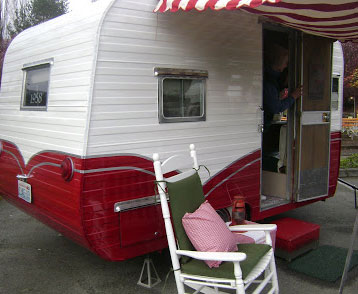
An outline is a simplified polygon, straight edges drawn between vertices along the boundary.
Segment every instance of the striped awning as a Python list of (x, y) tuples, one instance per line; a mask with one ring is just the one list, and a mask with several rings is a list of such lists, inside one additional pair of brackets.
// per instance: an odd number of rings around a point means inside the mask
[(249, 7), (254, 8), (259, 6), (266, 2), (271, 3), (277, 3), (282, 0), (160, 0), (154, 12), (160, 11), (158, 12), (164, 12), (168, 11), (175, 12), (179, 10), (189, 11), (195, 9), (199, 11), (203, 11), (209, 8), (213, 10), (219, 10), (223, 9), (230, 10), (234, 10), (239, 9), (243, 7)]
[(261, 15), (281, 24), (312, 34), (318, 35), (343, 41), (358, 41), (358, 0), (160, 0), (155, 11), (164, 12), (168, 11), (175, 12), (179, 10), (188, 11), (194, 9), (201, 11), (208, 9), (217, 10), (225, 9), (230, 10), (242, 9), (248, 12)]

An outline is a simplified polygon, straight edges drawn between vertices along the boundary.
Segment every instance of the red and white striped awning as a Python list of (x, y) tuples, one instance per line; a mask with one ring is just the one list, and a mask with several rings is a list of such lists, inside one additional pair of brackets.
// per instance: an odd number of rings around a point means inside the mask
[(220, 9), (234, 10), (239, 9), (245, 6), (254, 8), (259, 6), (266, 2), (271, 3), (276, 3), (282, 0), (160, 0), (155, 10), (155, 11), (164, 12), (168, 11), (175, 12), (181, 9), (185, 11), (189, 11), (195, 9), (199, 11), (203, 11), (209, 8), (213, 10), (222, 10)]
[(225, 9), (230, 10), (242, 9), (251, 13), (258, 14), (269, 18), (274, 21), (299, 30), (312, 34), (318, 35), (343, 41), (358, 41), (358, 0), (160, 0), (155, 11), (164, 12), (168, 11), (175, 12), (179, 10), (188, 11), (194, 9), (201, 11), (208, 9), (217, 10)]

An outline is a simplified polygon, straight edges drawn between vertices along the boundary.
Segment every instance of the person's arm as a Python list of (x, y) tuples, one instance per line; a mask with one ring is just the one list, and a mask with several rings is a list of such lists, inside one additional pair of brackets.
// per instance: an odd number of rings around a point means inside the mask
[(264, 94), (264, 109), (269, 112), (273, 114), (276, 114), (282, 112), (287, 109), (294, 103), (295, 99), (290, 94), (287, 98), (280, 100), (279, 93), (277, 89), (273, 84), (267, 83), (264, 87), (263, 96)]

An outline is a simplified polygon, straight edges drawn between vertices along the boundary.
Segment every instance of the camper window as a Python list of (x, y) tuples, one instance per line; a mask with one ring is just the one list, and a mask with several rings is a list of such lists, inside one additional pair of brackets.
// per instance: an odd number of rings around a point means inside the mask
[(24, 84), (22, 96), (22, 102), (21, 109), (30, 110), (46, 110), (47, 108), (48, 88), (49, 84), (50, 68), (50, 63), (46, 63), (44, 64), (26, 67), (23, 68), (24, 74)]
[(338, 110), (339, 92), (339, 76), (337, 75), (332, 77), (332, 88), (331, 105), (331, 110)]
[(155, 73), (160, 76), (159, 81), (159, 122), (179, 122), (198, 121), (205, 120), (205, 97), (207, 72), (202, 71), (184, 70), (161, 71), (159, 70)]

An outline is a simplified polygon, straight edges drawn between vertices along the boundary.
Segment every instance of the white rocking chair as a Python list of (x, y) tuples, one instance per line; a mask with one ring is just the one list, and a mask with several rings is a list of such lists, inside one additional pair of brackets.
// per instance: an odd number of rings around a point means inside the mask
[[(158, 153), (153, 154), (154, 166), (158, 189), (160, 195), (162, 210), (173, 268), (175, 277), (178, 294), (185, 294), (184, 283), (192, 288), (199, 289), (194, 293), (208, 293), (208, 287), (217, 293), (218, 288), (235, 289), (237, 294), (244, 294), (247, 288), (254, 283), (259, 283), (252, 293), (256, 294), (261, 292), (271, 281), (271, 286), (266, 292), (279, 294), (278, 282), (270, 232), (276, 229), (276, 224), (262, 224), (237, 226), (229, 227), (231, 231), (265, 231), (266, 244), (238, 244), (238, 252), (200, 252), (195, 250), (189, 240), (182, 225), (181, 219), (186, 212), (193, 213), (204, 201), (202, 186), (198, 172), (198, 164), (194, 145), (190, 145), (190, 164), (193, 168), (168, 178), (163, 178), (166, 173), (173, 171), (177, 171), (184, 162), (183, 157), (173, 156), (161, 163)], [(210, 268), (205, 264), (204, 260), (224, 261), (218, 268)], [(169, 197), (171, 210), (168, 206), (167, 193)], [(173, 223), (172, 227), (171, 216)]]

